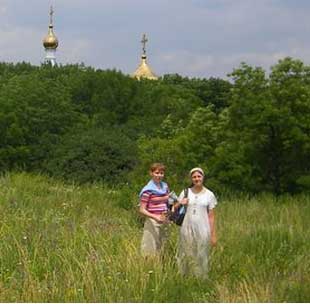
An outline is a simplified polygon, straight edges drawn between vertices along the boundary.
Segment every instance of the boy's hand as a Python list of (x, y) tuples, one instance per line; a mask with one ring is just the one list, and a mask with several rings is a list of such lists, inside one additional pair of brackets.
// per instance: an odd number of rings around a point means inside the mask
[(161, 224), (164, 223), (168, 222), (167, 215), (166, 213), (161, 213), (163, 214), (157, 215), (155, 216), (155, 220), (159, 223)]

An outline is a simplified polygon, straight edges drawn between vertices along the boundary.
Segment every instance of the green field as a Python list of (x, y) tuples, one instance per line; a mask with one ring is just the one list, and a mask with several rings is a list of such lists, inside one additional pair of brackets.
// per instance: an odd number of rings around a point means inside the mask
[[(101, 185), (85, 186), (67, 185), (45, 177), (26, 174), (7, 174), (0, 179), (0, 210), (1, 214), (0, 231), (0, 302), (209, 302), (310, 302), (310, 224), (310, 196), (286, 197), (276, 198), (270, 195), (262, 195), (256, 198), (236, 197), (218, 197), (217, 218), (218, 246), (211, 252), (211, 268), (208, 280), (204, 281), (193, 278), (183, 278), (178, 274), (175, 259), (177, 227), (171, 225), (171, 236), (161, 260), (143, 260), (139, 254), (139, 248), (142, 229), (141, 221), (134, 206), (134, 195), (125, 195), (105, 188)], [(122, 206), (126, 199), (132, 202), (133, 207), (126, 211)]]

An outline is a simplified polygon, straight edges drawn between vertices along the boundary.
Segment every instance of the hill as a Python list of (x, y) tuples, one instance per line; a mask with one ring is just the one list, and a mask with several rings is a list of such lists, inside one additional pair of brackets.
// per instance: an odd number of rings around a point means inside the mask
[[(0, 177), (0, 211), (2, 215), (0, 226), (0, 273), (0, 302), (7, 302), (219, 302), (310, 302), (310, 261), (308, 256), (310, 240), (310, 197), (305, 195), (296, 197), (263, 195), (256, 197), (220, 197), (217, 213), (218, 246), (212, 250), (209, 280), (203, 281), (192, 278), (183, 278), (178, 274), (174, 256), (176, 249), (177, 227), (171, 226), (171, 235), (161, 260), (143, 260), (139, 254), (139, 247), (142, 229), (142, 222), (136, 212), (135, 192), (128, 195), (117, 188), (113, 189), (101, 184), (82, 186), (67, 184), (43, 176), (23, 173), (11, 173)], [(132, 208), (123, 209), (124, 205)]]

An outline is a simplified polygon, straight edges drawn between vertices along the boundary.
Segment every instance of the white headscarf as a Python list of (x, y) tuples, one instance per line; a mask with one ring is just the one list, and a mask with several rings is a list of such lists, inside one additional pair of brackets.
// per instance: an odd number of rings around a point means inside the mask
[(192, 176), (192, 174), (196, 171), (197, 171), (202, 175), (204, 176), (205, 175), (203, 169), (199, 167), (196, 167), (190, 170), (190, 176)]

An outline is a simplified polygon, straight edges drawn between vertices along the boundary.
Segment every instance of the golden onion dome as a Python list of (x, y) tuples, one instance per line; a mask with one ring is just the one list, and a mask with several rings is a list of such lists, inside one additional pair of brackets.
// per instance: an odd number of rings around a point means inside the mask
[(53, 31), (53, 25), (49, 25), (49, 28), (47, 36), (43, 39), (43, 44), (46, 49), (56, 49), (58, 46), (58, 40), (56, 36)]
[(134, 77), (140, 80), (142, 78), (144, 78), (152, 80), (157, 80), (158, 78), (153, 72), (148, 64), (147, 64), (146, 60), (146, 56), (144, 53), (141, 58), (141, 62), (139, 66), (135, 72), (133, 73), (133, 77)]
[(47, 36), (43, 39), (43, 44), (46, 49), (56, 49), (58, 46), (58, 40), (55, 34), (54, 35), (53, 26), (53, 16), (54, 10), (53, 12), (53, 8), (51, 5), (50, 10), (50, 22)]
[(147, 63), (146, 58), (147, 58), (146, 54), (146, 50), (145, 45), (146, 47), (146, 42), (148, 41), (145, 34), (144, 33), (141, 42), (143, 46), (142, 51), (143, 49), (143, 53), (141, 57), (141, 61), (139, 66), (135, 72), (133, 73), (133, 77), (137, 78), (139, 80), (142, 78), (144, 78), (152, 80), (157, 80), (158, 78), (153, 72), (150, 67)]

